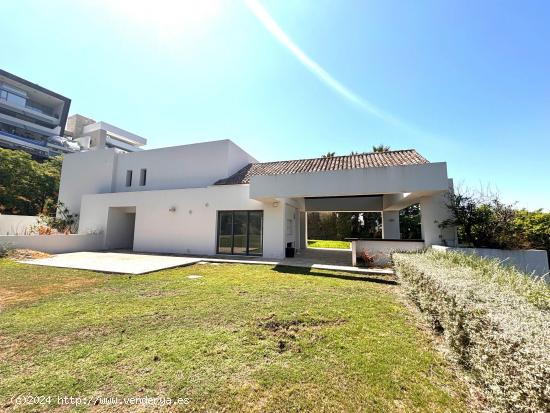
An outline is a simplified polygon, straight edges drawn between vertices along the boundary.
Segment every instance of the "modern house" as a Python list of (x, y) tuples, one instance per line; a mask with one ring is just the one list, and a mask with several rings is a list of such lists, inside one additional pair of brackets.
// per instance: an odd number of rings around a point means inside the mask
[(143, 150), (141, 147), (147, 143), (146, 139), (103, 121), (97, 122), (94, 120), (78, 114), (70, 116), (67, 120), (65, 135), (79, 144), (82, 150), (92, 150), (108, 148), (114, 148), (120, 152), (133, 152)]
[(446, 163), (428, 161), (414, 150), (405, 150), (355, 155), (261, 163), (230, 140), (216, 141), (119, 154), (114, 148), (70, 154), (64, 157), (59, 198), (74, 213), (80, 213), (79, 233), (101, 232), (105, 249), (125, 248), (133, 251), (208, 255), (224, 254), (259, 255), (271, 258), (282, 258), (289, 243), (298, 249), (306, 247), (306, 213), (314, 211), (380, 211), (383, 217), (383, 238), (387, 240), (399, 239), (399, 210), (415, 203), (420, 203), (423, 240), (420, 245), (451, 244), (455, 242), (455, 231), (442, 230), (438, 224), (448, 217), (444, 199), (451, 183), (447, 175)]
[(69, 153), (80, 150), (79, 146), (75, 143), (62, 138), (71, 101), (65, 97), (0, 69), (0, 147), (23, 150), (39, 158), (45, 158), (64, 153)]

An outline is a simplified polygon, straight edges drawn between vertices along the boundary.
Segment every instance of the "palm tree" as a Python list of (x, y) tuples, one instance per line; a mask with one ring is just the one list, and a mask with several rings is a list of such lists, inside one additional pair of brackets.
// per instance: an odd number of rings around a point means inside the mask
[(335, 156), (335, 152), (328, 152), (327, 154), (323, 155), (322, 154), (322, 158), (331, 158)]
[(382, 152), (387, 152), (391, 150), (390, 146), (387, 146), (383, 144), (379, 144), (381, 145), (373, 146), (372, 148), (373, 152), (381, 153)]

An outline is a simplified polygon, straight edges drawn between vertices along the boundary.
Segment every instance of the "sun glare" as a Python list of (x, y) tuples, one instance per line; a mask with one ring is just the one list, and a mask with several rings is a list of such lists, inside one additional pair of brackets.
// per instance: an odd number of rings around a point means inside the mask
[(106, 8), (111, 10), (128, 22), (141, 26), (143, 30), (150, 30), (164, 37), (168, 37), (181, 34), (201, 28), (220, 12), (221, 4), (221, 0), (108, 0), (104, 1)]

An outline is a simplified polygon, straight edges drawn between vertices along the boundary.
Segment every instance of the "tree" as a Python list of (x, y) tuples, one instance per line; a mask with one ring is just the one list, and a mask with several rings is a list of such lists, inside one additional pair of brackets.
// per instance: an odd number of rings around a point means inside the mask
[(335, 152), (328, 152), (324, 155), (322, 155), (322, 158), (333, 158), (335, 156)]
[(421, 221), (420, 208), (419, 204), (414, 204), (399, 211), (399, 219), (401, 238), (404, 239), (422, 239), (421, 230)]
[(390, 146), (385, 146), (387, 145), (379, 144), (381, 145), (374, 146), (372, 147), (372, 151), (376, 153), (388, 152), (391, 149)]
[(513, 206), (502, 202), (496, 194), (487, 195), (482, 193), (471, 194), (456, 192), (449, 195), (447, 207), (451, 213), (451, 218), (441, 223), (442, 228), (457, 226), (459, 241), (475, 247), (502, 248), (506, 249), (521, 248), (525, 247), (525, 241), (522, 233), (518, 231), (514, 224), (516, 212)]
[(541, 249), (545, 249), (550, 252), (550, 212), (544, 212), (540, 209), (532, 212), (522, 209), (515, 212), (514, 224), (517, 230), (523, 234), (529, 248)]
[(19, 150), (0, 149), (0, 213), (19, 215), (36, 215), (40, 213), (55, 214), (61, 170), (62, 158), (58, 157), (41, 162), (33, 160), (30, 154)]
[(337, 240), (343, 240), (347, 238), (381, 238), (382, 233), (381, 228), (381, 214), (376, 212), (308, 212), (307, 216), (308, 221), (307, 225), (308, 231), (308, 237), (312, 239)]

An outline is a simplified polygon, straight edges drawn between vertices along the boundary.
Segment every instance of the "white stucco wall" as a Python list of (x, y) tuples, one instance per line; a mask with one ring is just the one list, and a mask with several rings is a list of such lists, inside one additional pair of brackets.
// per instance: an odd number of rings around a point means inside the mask
[[(253, 158), (229, 140), (216, 141), (127, 153), (118, 155), (114, 177), (113, 192), (149, 191), (153, 190), (170, 189), (195, 188), (211, 185), (216, 181), (229, 176), (249, 163), (255, 161)], [(147, 181), (145, 186), (139, 186), (140, 169), (147, 169)], [(133, 171), (132, 187), (126, 187), (126, 173), (129, 169)]]
[(400, 232), (399, 211), (382, 211), (382, 238), (387, 239), (400, 239)]
[(26, 235), (0, 236), (0, 244), (4, 244), (15, 249), (28, 249), (50, 253), (61, 253), (83, 251), (94, 251), (103, 249), (103, 234), (73, 234), (69, 235), (59, 234), (55, 235)]
[(82, 194), (108, 193), (112, 191), (113, 172), (116, 160), (116, 154), (113, 148), (94, 151), (84, 152), (69, 154), (64, 156), (63, 161), (59, 193), (59, 200), (64, 203), (71, 213), (79, 213)]
[[(285, 201), (281, 200), (275, 208), (272, 202), (266, 203), (249, 199), (249, 185), (233, 185), (173, 190), (131, 192), (91, 195), (83, 195), (79, 230), (80, 234), (92, 231), (103, 231), (106, 237), (109, 232), (107, 227), (109, 207), (135, 207), (136, 213), (135, 224), (134, 251), (211, 255), (216, 253), (217, 210), (264, 210), (263, 237), (264, 257), (281, 259), (284, 255), (284, 230)], [(175, 206), (174, 213), (168, 210)], [(106, 245), (110, 241), (106, 238)]]
[[(79, 213), (82, 196), (88, 194), (98, 194), (114, 192), (126, 192), (205, 187), (220, 179), (228, 177), (255, 159), (230, 140), (215, 141), (129, 153), (117, 154), (112, 148), (71, 154), (64, 157), (60, 186), (59, 199), (74, 213)], [(147, 170), (146, 186), (139, 185), (141, 168)], [(132, 169), (132, 186), (126, 187), (126, 172)]]
[(422, 238), (426, 243), (427, 246), (432, 245), (444, 245), (453, 246), (457, 244), (457, 237), (456, 228), (439, 228), (440, 224), (451, 217), (450, 212), (446, 205), (448, 192), (441, 193), (426, 197), (420, 198), (421, 226)]
[(37, 223), (38, 216), (9, 215), (0, 215), (0, 235), (22, 235), (28, 232), (29, 228)]
[(284, 208), (285, 208), (284, 230), (285, 234), (285, 247), (287, 243), (292, 243), (294, 248), (299, 248), (299, 213), (298, 209), (294, 206), (290, 204), (286, 203)]

